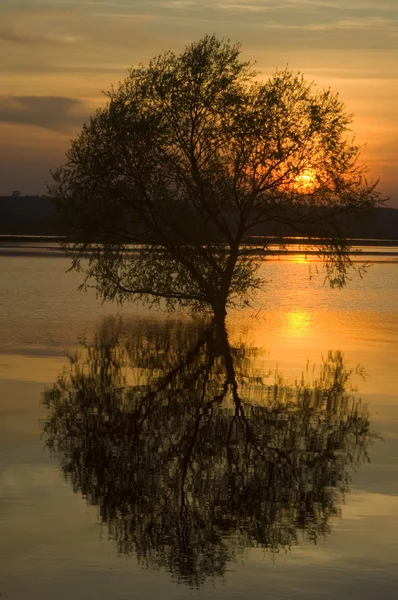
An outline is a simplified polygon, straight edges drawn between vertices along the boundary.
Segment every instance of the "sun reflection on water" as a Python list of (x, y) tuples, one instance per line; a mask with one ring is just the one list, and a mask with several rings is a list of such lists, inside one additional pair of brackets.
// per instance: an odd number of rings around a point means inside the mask
[(308, 333), (311, 327), (311, 318), (310, 314), (306, 311), (302, 310), (294, 310), (286, 313), (286, 321), (285, 323), (286, 333), (293, 336), (302, 335)]

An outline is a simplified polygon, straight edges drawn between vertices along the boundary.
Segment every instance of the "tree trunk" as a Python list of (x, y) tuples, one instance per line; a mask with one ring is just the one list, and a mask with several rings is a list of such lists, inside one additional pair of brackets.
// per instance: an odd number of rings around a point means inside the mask
[(224, 322), (227, 313), (226, 308), (226, 302), (221, 299), (212, 303), (212, 308), (214, 315), (215, 322)]
[(226, 314), (226, 306), (228, 298), (230, 292), (231, 282), (237, 260), (238, 260), (239, 250), (239, 242), (236, 241), (231, 248), (231, 252), (229, 256), (228, 262), (224, 271), (220, 287), (217, 296), (212, 300), (211, 304), (216, 320), (224, 321)]

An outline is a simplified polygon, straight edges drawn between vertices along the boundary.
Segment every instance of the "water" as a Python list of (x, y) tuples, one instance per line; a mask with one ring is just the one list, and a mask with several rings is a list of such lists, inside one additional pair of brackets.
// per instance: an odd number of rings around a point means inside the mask
[(378, 254), (364, 280), (355, 279), (342, 291), (322, 287), (322, 276), (308, 280), (308, 262), (296, 254), (263, 265), (267, 285), (249, 309), (228, 314), (228, 340), (204, 319), (148, 312), (141, 307), (102, 305), (92, 293), (76, 293), (79, 275), (65, 272), (69, 262), (50, 251), (34, 251), (0, 257), (0, 592), (3, 598), (188, 598), (374, 598), (395, 598), (398, 592), (398, 394), (398, 267), (395, 255)]

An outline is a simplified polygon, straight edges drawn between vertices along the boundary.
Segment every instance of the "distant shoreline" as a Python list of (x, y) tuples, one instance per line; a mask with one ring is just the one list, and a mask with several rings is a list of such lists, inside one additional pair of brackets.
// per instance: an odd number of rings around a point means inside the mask
[[(58, 258), (69, 259), (70, 255), (61, 247), (61, 238), (54, 236), (38, 236), (28, 235), (22, 236), (0, 235), (0, 258)], [(320, 253), (318, 249), (310, 247), (315, 245), (315, 241), (309, 242), (300, 237), (295, 238), (291, 237), (280, 240), (274, 237), (253, 236), (247, 239), (244, 244), (251, 255), (264, 256), (267, 260), (288, 258), (295, 255), (301, 255), (315, 260)], [(377, 239), (349, 239), (352, 248), (351, 255), (357, 260), (362, 260), (366, 262), (367, 258), (372, 256), (381, 258), (396, 257), (391, 259), (395, 263), (398, 257), (398, 239), (393, 240)], [(124, 251), (126, 255), (137, 250), (137, 246), (132, 245)], [(262, 244), (270, 249), (261, 249)], [(87, 257), (91, 254), (88, 250)], [(306, 248), (301, 247), (305, 244)], [(249, 250), (252, 245), (253, 249)]]
[[(3, 248), (5, 244), (11, 243), (14, 248), (18, 242), (23, 245), (33, 243), (62, 244), (62, 236), (16, 235), (0, 234), (0, 247)], [(297, 237), (286, 237), (281, 239), (273, 236), (250, 236), (243, 243), (247, 245), (254, 245), (277, 244), (281, 243), (286, 244), (300, 244), (315, 245), (316, 242), (312, 240), (308, 241), (303, 236)], [(398, 246), (398, 238), (394, 239), (386, 239), (382, 238), (378, 239), (364, 238), (347, 238), (347, 241), (353, 246)]]

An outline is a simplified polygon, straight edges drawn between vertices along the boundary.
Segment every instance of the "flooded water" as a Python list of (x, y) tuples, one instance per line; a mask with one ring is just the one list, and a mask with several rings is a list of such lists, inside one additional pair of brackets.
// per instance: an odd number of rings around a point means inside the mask
[(102, 305), (92, 292), (78, 293), (79, 275), (65, 272), (69, 263), (52, 247), (26, 247), (21, 251), (6, 251), (0, 257), (0, 587), (1, 599), (96, 599), (271, 598), (397, 598), (398, 586), (398, 248), (376, 248), (373, 263), (364, 279), (354, 278), (344, 290), (330, 290), (316, 274), (317, 261), (293, 254), (265, 263), (262, 269), (267, 283), (250, 308), (228, 313), (227, 331), (200, 315), (193, 320), (185, 315), (151, 312), (138, 306)]

